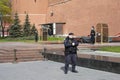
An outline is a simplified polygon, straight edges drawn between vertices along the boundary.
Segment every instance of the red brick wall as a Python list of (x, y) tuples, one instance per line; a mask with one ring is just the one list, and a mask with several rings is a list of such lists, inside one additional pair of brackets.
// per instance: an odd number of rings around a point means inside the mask
[[(53, 5), (48, 7), (47, 16), (47, 20), (48, 24), (50, 22), (66, 22), (66, 25), (64, 27), (64, 34), (66, 34), (70, 32), (74, 32), (77, 35), (81, 36), (85, 35), (85, 36), (89, 35), (91, 27), (92, 26), (96, 26), (98, 22), (99, 23), (104, 23), (108, 24), (109, 28), (109, 34), (110, 36), (114, 36), (116, 34), (120, 32), (120, 0), (71, 0), (69, 1), (64, 3)], [(50, 13), (53, 12), (53, 16), (50, 16)], [(56, 0), (52, 0), (54, 1)]]
[(64, 3), (64, 2), (71, 1), (69, 0), (48, 0), (48, 4), (51, 5)]
[[(28, 13), (30, 17), (30, 21), (32, 24), (35, 23), (39, 30), (40, 27), (39, 24), (49, 23), (56, 22), (65, 22), (66, 24), (64, 25), (63, 32), (64, 34), (68, 34), (70, 32), (74, 32), (76, 35), (81, 36), (86, 36), (90, 34), (90, 32), (91, 26), (95, 26), (99, 23), (104, 23), (108, 24), (109, 28), (109, 34), (110, 36), (114, 36), (115, 34), (120, 33), (120, 0), (36, 0), (36, 2), (33, 1), (35, 0), (12, 0), (13, 4), (12, 8), (14, 13), (17, 11), (19, 13), (20, 19), (22, 23), (24, 22), (25, 14), (26, 11)], [(51, 16), (51, 13), (53, 13), (53, 16)]]
[(29, 14), (31, 24), (35, 24), (39, 31), (40, 29), (38, 28), (40, 28), (39, 24), (47, 23), (46, 22), (46, 13), (48, 5), (48, 0), (36, 0), (36, 3), (35, 0), (12, 0), (12, 4), (13, 16), (16, 11), (19, 15), (20, 21), (21, 19), (21, 23), (22, 25), (25, 20), (26, 13), (28, 13), (28, 16)]
[(120, 42), (120, 37), (113, 37), (112, 40), (114, 42)]

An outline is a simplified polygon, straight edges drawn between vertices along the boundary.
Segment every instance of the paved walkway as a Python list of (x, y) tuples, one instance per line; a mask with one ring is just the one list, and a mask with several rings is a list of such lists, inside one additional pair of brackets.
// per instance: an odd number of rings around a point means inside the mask
[(77, 67), (77, 70), (80, 72), (78, 73), (73, 73), (70, 71), (69, 70), (68, 74), (64, 74), (63, 70), (64, 68), (63, 69), (64, 64), (62, 63), (55, 62), (51, 61), (36, 61), (34, 62), (24, 62), (15, 64), (9, 63), (0, 63), (0, 80), (119, 80), (120, 78), (120, 74), (111, 73), (97, 70), (90, 69), (81, 67)]
[[(31, 43), (17, 42), (6, 42), (4, 43), (0, 43), (0, 49), (8, 49), (21, 48), (45, 48), (43, 47), (52, 48), (64, 48), (64, 45), (62, 44), (45, 44), (35, 43)], [(97, 44), (93, 45), (89, 44), (79, 44), (79, 48), (80, 47), (90, 46), (88, 47), (92, 46), (90, 47), (97, 46), (120, 46), (120, 42), (118, 43), (109, 43)]]
[(30, 48), (36, 48), (41, 49), (42, 48), (43, 50), (44, 47), (51, 48), (57, 48), (64, 47), (64, 45), (62, 44), (45, 44), (35, 43), (31, 43), (17, 42), (7, 42), (3, 43), (0, 43), (0, 49), (9, 49), (22, 48), (27, 48), (25, 49)]

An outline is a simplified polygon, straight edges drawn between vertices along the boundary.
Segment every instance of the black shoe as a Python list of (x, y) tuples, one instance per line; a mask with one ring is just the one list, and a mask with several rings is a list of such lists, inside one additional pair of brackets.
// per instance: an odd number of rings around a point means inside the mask
[(74, 73), (78, 73), (78, 71), (74, 70), (71, 71)]
[(69, 73), (67, 72), (69, 71), (64, 71), (65, 74)]

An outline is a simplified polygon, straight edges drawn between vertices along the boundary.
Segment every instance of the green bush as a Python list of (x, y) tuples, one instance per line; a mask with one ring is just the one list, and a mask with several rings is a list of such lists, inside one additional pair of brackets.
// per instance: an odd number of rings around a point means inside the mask
[(101, 47), (100, 50), (104, 51), (115, 52), (120, 53), (120, 46), (108, 46), (106, 47)]
[[(27, 37), (20, 37), (14, 38), (8, 37), (4, 38), (0, 38), (0, 42), (17, 42), (15, 41), (22, 42), (34, 42), (35, 38), (35, 36), (29, 36)], [(64, 38), (62, 37), (57, 37), (49, 36), (47, 41), (64, 41)]]
[(63, 41), (65, 39), (62, 37), (57, 37), (49, 36), (48, 39), (48, 41)]
[(6, 38), (6, 40), (11, 41), (11, 40), (14, 41), (27, 40), (34, 40), (34, 36), (29, 36), (27, 37), (23, 37), (13, 38), (9, 38), (11, 37)]

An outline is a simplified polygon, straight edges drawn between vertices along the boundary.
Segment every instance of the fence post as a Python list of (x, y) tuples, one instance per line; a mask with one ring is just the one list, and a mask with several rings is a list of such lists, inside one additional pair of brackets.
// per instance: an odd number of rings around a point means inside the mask
[(45, 48), (44, 47), (42, 54), (44, 56), (44, 60), (48, 60), (46, 58), (46, 53), (47, 49)]
[(17, 59), (16, 54), (17, 50), (15, 48), (14, 50), (14, 62), (12, 63), (16, 63)]

